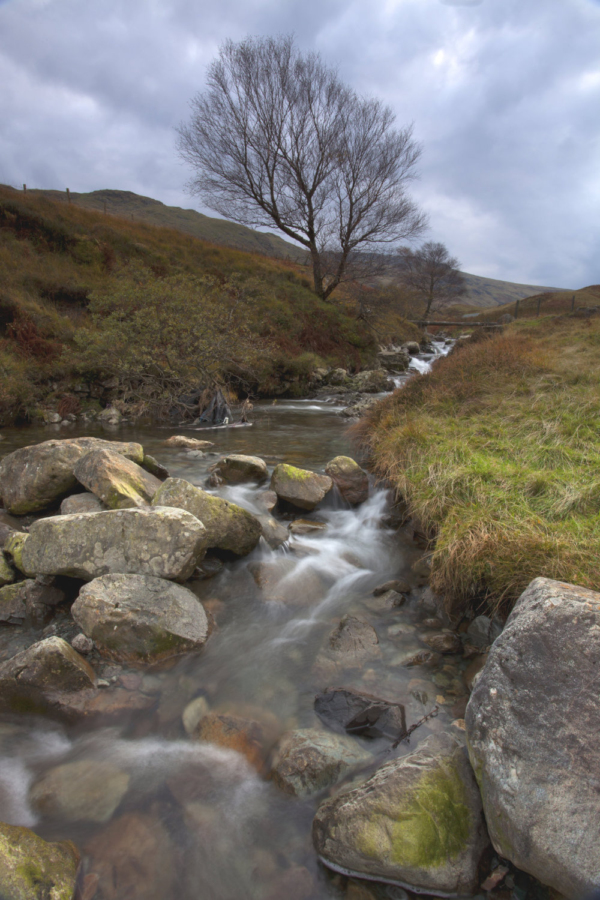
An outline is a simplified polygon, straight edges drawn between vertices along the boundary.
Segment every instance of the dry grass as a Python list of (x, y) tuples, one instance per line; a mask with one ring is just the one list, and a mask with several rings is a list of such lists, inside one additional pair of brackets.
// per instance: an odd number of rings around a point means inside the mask
[(374, 469), (394, 484), (424, 528), (435, 537), (432, 587), (445, 595), (453, 608), (484, 599), (494, 608), (505, 612), (533, 578), (541, 575), (600, 589), (600, 320), (546, 319), (512, 325), (505, 334), (468, 344), (377, 406), (355, 429), (359, 439), (369, 447)]

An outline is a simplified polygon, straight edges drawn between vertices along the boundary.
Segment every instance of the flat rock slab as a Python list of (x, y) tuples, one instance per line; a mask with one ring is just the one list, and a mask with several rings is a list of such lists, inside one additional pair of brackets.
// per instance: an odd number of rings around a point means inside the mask
[(336, 783), (351, 770), (370, 761), (373, 757), (355, 739), (314, 729), (300, 729), (283, 735), (276, 748), (273, 759), (270, 776), (274, 783), (283, 791), (294, 796), (305, 797), (318, 792)]
[(483, 852), (488, 843), (478, 788), (463, 745), (449, 734), (430, 736), (409, 755), (386, 763), (356, 789), (341, 793), (320, 805), (313, 823), (313, 842), (321, 860), (333, 870), (396, 884), (440, 896), (471, 895), (478, 887), (478, 866)]
[(328, 463), (325, 470), (326, 474), (331, 478), (345, 500), (352, 505), (357, 505), (366, 501), (369, 495), (369, 487), (368, 476), (354, 460), (345, 456), (338, 456)]
[(104, 449), (91, 451), (79, 460), (73, 470), (78, 481), (96, 496), (110, 509), (123, 509), (148, 505), (163, 482), (136, 463), (113, 451)]
[(229, 551), (241, 556), (247, 555), (255, 548), (259, 541), (262, 533), (261, 525), (257, 518), (241, 507), (209, 493), (182, 479), (170, 478), (161, 484), (152, 502), (153, 507), (161, 506), (185, 510), (202, 522), (207, 532), (206, 547)]
[(276, 466), (272, 475), (270, 487), (277, 495), (279, 499), (289, 503), (301, 509), (312, 510), (321, 502), (332, 487), (333, 483), (330, 477), (282, 463)]
[(214, 471), (217, 473), (221, 480), (228, 484), (236, 484), (250, 482), (255, 482), (259, 483), (265, 481), (268, 477), (268, 473), (267, 466), (264, 460), (258, 457), (239, 454), (231, 454), (220, 460), (216, 465)]
[(83, 456), (93, 450), (107, 449), (120, 454), (138, 463), (143, 461), (143, 446), (134, 442), (115, 442), (89, 437), (49, 441), (19, 449), (7, 455), (0, 463), (0, 493), (6, 509), (12, 514), (23, 515), (46, 508), (63, 496), (77, 487), (77, 480), (74, 474), (74, 467)]
[(66, 575), (88, 581), (103, 575), (120, 573), (150, 575), (183, 581), (191, 575), (197, 563), (204, 555), (207, 540), (206, 529), (196, 517), (180, 509), (150, 508), (115, 510), (42, 519), (33, 524), (21, 552), (22, 563), (28, 574)]
[(37, 900), (41, 898), (49, 900), (70, 900), (74, 897), (80, 858), (79, 852), (71, 841), (47, 842), (28, 828), (0, 823), (0, 896), (9, 900)]
[(535, 578), (518, 600), (501, 634), (493, 643), (486, 663), (474, 687), (465, 717), (470, 757), (480, 785), (490, 835), (497, 853), (569, 898), (581, 897), (598, 887), (600, 874), (600, 697), (597, 689), (600, 669), (600, 593), (549, 579)]
[(158, 661), (200, 649), (208, 638), (208, 621), (201, 603), (191, 591), (184, 587), (159, 578), (149, 576), (114, 574), (98, 578), (83, 587), (71, 610), (74, 619), (86, 636), (92, 639), (102, 654), (118, 662), (136, 665)]
[(406, 730), (405, 708), (400, 704), (392, 703), (362, 692), (340, 688), (331, 688), (316, 695), (314, 703), (315, 712), (324, 723), (335, 731), (370, 738), (385, 737), (393, 741), (402, 736)]

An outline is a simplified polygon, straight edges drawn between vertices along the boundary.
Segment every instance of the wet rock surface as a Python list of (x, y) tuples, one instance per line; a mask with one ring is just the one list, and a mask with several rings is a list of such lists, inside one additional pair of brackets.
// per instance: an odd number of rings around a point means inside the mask
[(206, 546), (232, 552), (239, 556), (247, 555), (256, 547), (262, 532), (260, 523), (256, 517), (241, 507), (209, 493), (180, 478), (168, 478), (154, 495), (153, 506), (158, 507), (163, 506), (185, 510), (202, 522), (206, 530)]
[(214, 469), (222, 481), (228, 484), (237, 484), (251, 482), (259, 483), (267, 480), (268, 476), (267, 466), (264, 460), (255, 456), (249, 456), (241, 454), (231, 454), (218, 461)]
[(192, 573), (197, 563), (203, 557), (207, 543), (207, 535), (203, 525), (196, 517), (180, 509), (153, 508), (115, 510), (42, 519), (33, 524), (22, 551), (23, 566), (29, 574), (63, 575), (88, 580), (107, 574), (121, 573), (153, 575), (169, 579), (184, 580)]
[(74, 468), (78, 461), (90, 451), (103, 449), (118, 453), (140, 464), (144, 458), (142, 445), (133, 442), (123, 443), (107, 441), (98, 438), (86, 437), (72, 439), (48, 441), (17, 450), (4, 457), (0, 463), (0, 495), (8, 512), (18, 515), (24, 515), (48, 507), (66, 493), (75, 489), (77, 485)]
[(75, 891), (80, 855), (74, 844), (69, 841), (47, 842), (28, 828), (0, 823), (0, 895), (7, 900), (72, 900)]
[(0, 698), (3, 708), (16, 712), (43, 712), (55, 703), (56, 696), (63, 692), (76, 692), (94, 687), (96, 682), (96, 674), (88, 662), (82, 657), (62, 638), (50, 637), (36, 643), (0, 665)]
[(294, 796), (305, 797), (318, 792), (334, 784), (350, 770), (371, 760), (372, 756), (354, 739), (313, 729), (301, 729), (283, 735), (275, 750), (270, 775), (274, 783), (283, 791)]
[(312, 510), (321, 502), (332, 487), (333, 483), (329, 476), (317, 474), (311, 471), (284, 464), (280, 464), (275, 467), (272, 475), (270, 488), (277, 494), (279, 499), (289, 503), (301, 509)]
[(107, 575), (96, 579), (83, 587), (71, 610), (74, 620), (104, 655), (118, 662), (127, 662), (133, 665), (156, 662), (202, 648), (208, 637), (208, 621), (202, 605), (189, 589), (160, 578), (136, 575)]
[(31, 787), (30, 800), (37, 811), (45, 816), (66, 818), (72, 821), (86, 821), (104, 823), (110, 819), (126, 793), (130, 780), (129, 775), (106, 762), (86, 760), (64, 764), (49, 770)]
[(87, 454), (76, 463), (73, 472), (78, 481), (101, 500), (108, 509), (122, 509), (134, 507), (147, 506), (162, 483), (160, 480), (140, 466), (121, 455), (110, 450), (95, 450)]
[(449, 734), (431, 736), (409, 755), (386, 763), (358, 788), (340, 794), (320, 805), (313, 823), (313, 840), (318, 854), (325, 864), (337, 870), (412, 887), (429, 894), (464, 895), (476, 889), (479, 861), (488, 842), (482, 814), (479, 792), (463, 745)]
[(600, 706), (595, 688), (600, 664), (600, 593), (544, 578), (535, 579), (520, 597), (501, 635), (497, 638), (471, 696), (465, 717), (470, 757), (481, 789), (490, 835), (497, 853), (570, 898), (581, 897), (598, 885), (599, 812), (597, 773), (600, 769), (600, 749), (594, 736), (600, 730)]
[(325, 472), (332, 480), (345, 500), (352, 505), (357, 505), (368, 500), (369, 488), (368, 476), (354, 460), (349, 457), (339, 456), (329, 462), (326, 467)]
[(61, 504), (60, 509), (60, 513), (64, 515), (92, 512), (99, 512), (108, 508), (95, 494), (88, 492), (82, 492), (84, 493), (74, 494), (64, 499)]
[(395, 704), (366, 693), (340, 688), (330, 688), (315, 697), (314, 708), (317, 715), (326, 725), (336, 732), (369, 738), (385, 737), (393, 741), (402, 736), (406, 730), (406, 720), (404, 707), (400, 704)]

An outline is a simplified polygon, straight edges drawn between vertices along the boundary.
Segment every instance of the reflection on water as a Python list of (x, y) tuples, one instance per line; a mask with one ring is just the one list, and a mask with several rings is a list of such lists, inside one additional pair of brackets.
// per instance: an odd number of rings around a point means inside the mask
[[(419, 604), (422, 581), (412, 568), (422, 554), (409, 538), (382, 525), (388, 502), (387, 492), (372, 486), (370, 499), (358, 509), (349, 509), (338, 495), (331, 495), (318, 511), (301, 516), (326, 526), (306, 534), (294, 535), (276, 552), (262, 542), (250, 557), (225, 565), (218, 576), (189, 584), (215, 620), (215, 629), (202, 654), (188, 656), (166, 671), (147, 672), (127, 685), (152, 697), (152, 705), (115, 728), (102, 721), (70, 728), (38, 720), (8, 719), (0, 722), (0, 820), (34, 826), (45, 838), (74, 840), (84, 853), (84, 867), (101, 900), (205, 900), (279, 900), (288, 896), (299, 899), (340, 897), (344, 880), (327, 872), (317, 863), (309, 837), (312, 818), (321, 796), (302, 801), (280, 793), (267, 778), (270, 754), (281, 733), (296, 728), (324, 728), (312, 709), (315, 693), (329, 686), (351, 686), (405, 705), (408, 725), (417, 721), (437, 703), (443, 710), (395, 753), (407, 753), (420, 739), (460, 718), (466, 694), (457, 658), (447, 657), (434, 668), (404, 664), (413, 653), (427, 649), (421, 638), (434, 625)], [(254, 428), (211, 432), (215, 453), (242, 452), (264, 456), (272, 467), (280, 460), (321, 471), (332, 456), (350, 452), (343, 421), (329, 403), (289, 401), (256, 405)], [(111, 431), (88, 429), (86, 433), (138, 441), (174, 474), (203, 486), (216, 455), (199, 456), (161, 445), (173, 431), (124, 425)], [(375, 628), (379, 642), (373, 657), (357, 665), (328, 657), (328, 635), (346, 613), (357, 616)], [(253, 724), (253, 753), (244, 744), (225, 750), (199, 737), (192, 711), (198, 709)], [(389, 608), (373, 594), (374, 587), (394, 577), (406, 580), (412, 589), (405, 606)], [(221, 488), (218, 493), (256, 513), (264, 513), (259, 496), (266, 486)], [(7, 432), (3, 451), (55, 436), (46, 429)], [(389, 750), (390, 741), (357, 739), (376, 762)], [(61, 438), (78, 432), (74, 429), (60, 429)]]

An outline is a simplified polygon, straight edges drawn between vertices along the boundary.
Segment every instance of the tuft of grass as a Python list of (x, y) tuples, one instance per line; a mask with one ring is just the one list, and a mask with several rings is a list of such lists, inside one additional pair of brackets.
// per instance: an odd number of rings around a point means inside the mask
[(446, 596), (449, 611), (455, 613), (485, 600), (491, 609), (505, 614), (533, 577), (544, 576), (600, 590), (600, 318), (581, 321), (564, 318), (516, 322), (505, 333), (469, 342), (435, 365), (431, 373), (417, 377), (373, 408), (353, 431), (369, 452), (376, 473), (390, 480), (435, 542), (432, 557), (432, 588)]

